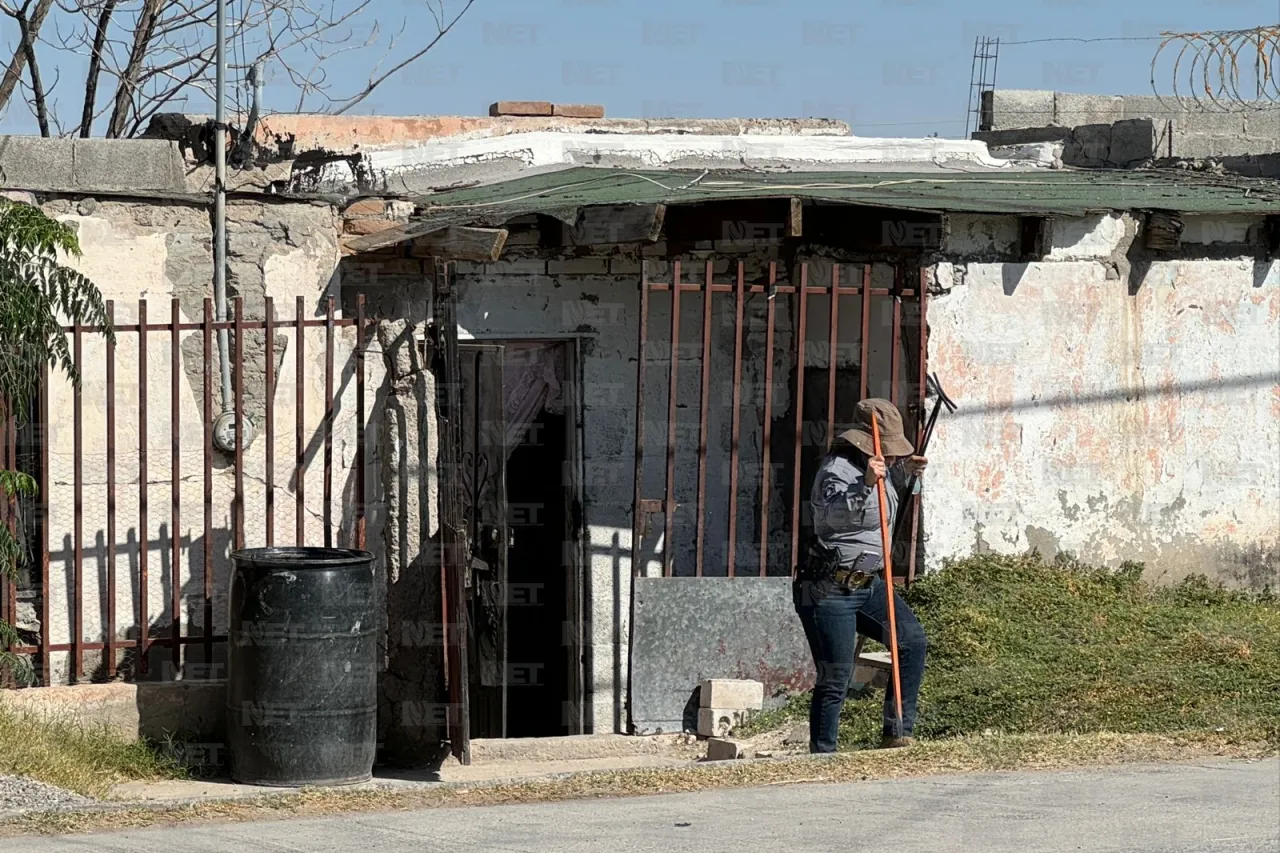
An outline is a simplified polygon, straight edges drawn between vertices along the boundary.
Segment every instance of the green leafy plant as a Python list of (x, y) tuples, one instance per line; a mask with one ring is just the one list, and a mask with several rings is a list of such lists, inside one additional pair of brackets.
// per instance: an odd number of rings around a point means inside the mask
[[(63, 327), (64, 322), (105, 327), (108, 339), (115, 339), (99, 289), (85, 276), (65, 263), (82, 254), (74, 229), (51, 218), (36, 207), (0, 197), (0, 401), (19, 423), (25, 418), (32, 397), (37, 394), (47, 368), (59, 370), (78, 388), (80, 379)], [(26, 549), (16, 530), (21, 530), (19, 499), (34, 497), (39, 485), (27, 474), (13, 470), (0, 470), (0, 499), (9, 504), (15, 527), (0, 524), (0, 582), (14, 582)], [(30, 683), (32, 676), (28, 662), (8, 650), (20, 640), (15, 627), (0, 619), (0, 671), (23, 683)]]

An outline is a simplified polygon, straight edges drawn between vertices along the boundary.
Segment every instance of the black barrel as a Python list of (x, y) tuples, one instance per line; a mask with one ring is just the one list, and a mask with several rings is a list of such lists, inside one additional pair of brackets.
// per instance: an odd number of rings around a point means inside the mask
[(231, 777), (239, 783), (272, 786), (340, 785), (370, 780), (376, 751), (376, 599), (371, 554), (362, 551), (313, 548), (268, 548), (234, 551), (232, 557), (227, 704), (227, 727)]

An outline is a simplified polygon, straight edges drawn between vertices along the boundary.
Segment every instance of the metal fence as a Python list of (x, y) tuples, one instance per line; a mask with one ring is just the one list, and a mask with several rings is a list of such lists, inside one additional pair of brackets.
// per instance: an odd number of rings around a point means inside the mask
[[(888, 389), (887, 397), (904, 410), (906, 435), (920, 437), (926, 388), (925, 269), (896, 262), (849, 264), (824, 262), (798, 263), (791, 267), (793, 282), (780, 279), (778, 262), (770, 263), (749, 282), (745, 264), (738, 262), (730, 280), (715, 280), (713, 260), (691, 276), (675, 261), (665, 281), (652, 280), (646, 263), (640, 289), (634, 513), (632, 568), (640, 574), (646, 562), (661, 561), (663, 576), (792, 575), (801, 551), (805, 475), (851, 415), (853, 387), (859, 400), (873, 395), (871, 385)], [(647, 374), (653, 366), (666, 371), (665, 414), (648, 422), (665, 430), (661, 497), (646, 497), (646, 407), (655, 407)], [(720, 508), (709, 502), (708, 461), (718, 455), (727, 457), (727, 482), (718, 484), (729, 508), (720, 529), (724, 530), (723, 555), (713, 567), (709, 516)], [(826, 392), (820, 415), (806, 414), (806, 374), (814, 373), (810, 362), (825, 359)], [(718, 414), (729, 419), (728, 446), (712, 446), (709, 418), (713, 396), (730, 382), (727, 406)], [(906, 557), (908, 580), (916, 569), (920, 506), (918, 494), (904, 510), (912, 514)], [(689, 295), (699, 309), (700, 330), (693, 345), (684, 344), (683, 316)], [(693, 409), (694, 390), (681, 384), (682, 370), (697, 370), (696, 426), (681, 425), (680, 409)], [(857, 367), (857, 382), (843, 398), (836, 399), (842, 360)], [(655, 552), (645, 553), (650, 516), (663, 515), (662, 541)], [(744, 412), (749, 403), (758, 451), (743, 453)], [(681, 483), (686, 494), (692, 493), (693, 519), (679, 529)], [(732, 355), (715, 347), (717, 328), (732, 328)], [(751, 297), (763, 296), (767, 303), (762, 317), (743, 317)], [(669, 328), (651, 329), (651, 318), (658, 308), (669, 314)], [(826, 315), (826, 328), (814, 334), (808, 318), (815, 310)], [(775, 409), (775, 397), (788, 397), (793, 410), (781, 419)], [(812, 281), (812, 270), (830, 267), (830, 283)], [(873, 287), (873, 269), (878, 267), (883, 279), (891, 269), (893, 282)], [(696, 482), (692, 466), (676, 463), (696, 447)], [(781, 352), (776, 337), (783, 331), (790, 335), (790, 352)], [(785, 296), (789, 324), (779, 325), (780, 304)], [(748, 515), (739, 505), (750, 496), (755, 510)], [(685, 565), (677, 566), (677, 552), (693, 555)], [(749, 542), (741, 542), (743, 527), (753, 528)], [(754, 352), (744, 344), (754, 334)], [(713, 362), (720, 379), (713, 384)]]
[[(293, 319), (278, 319), (272, 298), (266, 297), (254, 319), (247, 319), (243, 299), (234, 299), (231, 319), (217, 323), (210, 298), (196, 322), (184, 321), (179, 299), (170, 302), (166, 322), (157, 322), (146, 300), (138, 301), (133, 322), (114, 323), (114, 341), (99, 327), (76, 325), (65, 328), (82, 385), (73, 392), (70, 409), (50, 412), (52, 385), (63, 398), (70, 392), (59, 375), (50, 376), (41, 388), (31, 441), (39, 496), (22, 526), (27, 532), (26, 590), (6, 582), (0, 616), (16, 624), (19, 598), (25, 595), (39, 613), (39, 632), (10, 650), (31, 657), (40, 684), (154, 676), (151, 650), (162, 648), (177, 673), (194, 647), (207, 665), (226, 636), (215, 631), (215, 579), (228, 576), (230, 550), (256, 546), (341, 544), (364, 547), (366, 519), (365, 456), (365, 360), (367, 337), (362, 296), (354, 318), (337, 317), (332, 297), (319, 317), (298, 296)], [(218, 368), (215, 334), (230, 332), (235, 434), (233, 453), (215, 450), (213, 431)], [(346, 504), (334, 488), (334, 427), (338, 413), (356, 432)], [(261, 390), (262, 409), (252, 467), (246, 462), (245, 399)], [(4, 468), (19, 464), (19, 428), (11, 417), (0, 438)], [(54, 472), (50, 457), (53, 439), (64, 442), (69, 418), (70, 470)], [(66, 571), (51, 559), (56, 537), (69, 538)], [(289, 349), (293, 357), (293, 394), (277, 379)], [(60, 652), (69, 656), (65, 674), (51, 673), (51, 659)], [(18, 506), (6, 504), (2, 521), (18, 530)], [(344, 363), (336, 365), (335, 336), (344, 328)], [(86, 586), (91, 560), (85, 549), (93, 546), (100, 569)], [(336, 406), (335, 383), (340, 374), (350, 381)], [(293, 516), (292, 532), (277, 528), (277, 515)], [(277, 423), (277, 408), (292, 408), (292, 423)], [(246, 340), (260, 341), (261, 352), (246, 358)], [(92, 530), (86, 531), (86, 502), (93, 502)], [(92, 435), (85, 421), (86, 406), (95, 413)], [(167, 382), (168, 400), (150, 398)], [(307, 495), (319, 479), (320, 504)], [(94, 671), (86, 676), (86, 656), (96, 659)], [(108, 317), (117, 318), (117, 305), (107, 302)], [(157, 580), (166, 594), (156, 602)], [(252, 478), (254, 496), (246, 489), (246, 477)], [(320, 380), (324, 391), (309, 400)]]

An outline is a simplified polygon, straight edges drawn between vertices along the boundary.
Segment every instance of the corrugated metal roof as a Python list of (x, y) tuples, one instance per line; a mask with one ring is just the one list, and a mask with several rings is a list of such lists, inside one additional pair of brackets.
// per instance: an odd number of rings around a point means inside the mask
[(1189, 172), (1126, 171), (956, 172), (952, 174), (871, 172), (756, 173), (752, 172), (641, 171), (579, 167), (482, 186), (440, 192), (421, 198), (421, 224), (498, 224), (516, 216), (539, 212), (570, 218), (577, 208), (594, 205), (704, 202), (737, 198), (795, 197), (832, 202), (928, 211), (1049, 215), (1081, 215), (1098, 212), (1164, 209), (1189, 214), (1280, 214), (1280, 182)]

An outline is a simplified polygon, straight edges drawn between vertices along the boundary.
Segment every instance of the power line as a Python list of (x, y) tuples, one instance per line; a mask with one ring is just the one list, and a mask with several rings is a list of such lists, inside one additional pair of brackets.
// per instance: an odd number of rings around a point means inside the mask
[(1000, 45), (1025, 45), (1061, 42), (1088, 43), (1101, 42), (1127, 42), (1163, 40), (1167, 36), (1161, 35), (1159, 36), (1137, 37), (1105, 37), (1089, 38), (1059, 37), (1017, 41), (1001, 41)]

